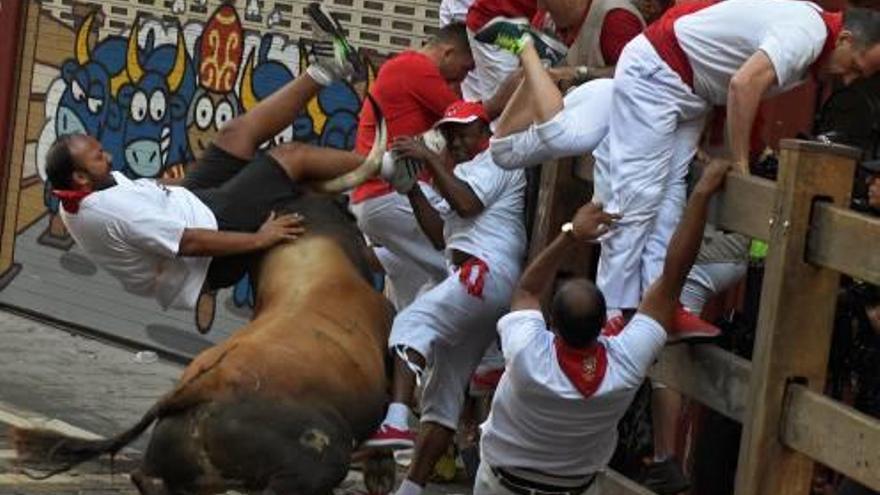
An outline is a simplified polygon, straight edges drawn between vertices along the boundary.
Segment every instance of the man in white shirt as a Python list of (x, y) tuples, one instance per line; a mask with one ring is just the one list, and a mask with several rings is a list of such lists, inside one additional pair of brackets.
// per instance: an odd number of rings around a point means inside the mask
[(72, 237), (88, 255), (120, 281), (127, 292), (155, 298), (163, 308), (193, 309), (203, 288), (213, 290), (235, 284), (258, 260), (258, 254), (278, 243), (293, 240), (303, 233), (302, 218), (292, 213), (277, 215), (275, 211), (306, 193), (310, 181), (317, 190), (339, 191), (380, 161), (385, 138), (377, 138), (376, 151), (365, 159), (354, 153), (290, 143), (257, 154), (260, 145), (282, 130), (321, 88), (351, 73), (354, 65), (360, 63), (355, 52), (343, 37), (341, 27), (316, 3), (308, 8), (317, 33), (316, 60), (306, 72), (224, 127), (183, 181), (143, 179), (133, 181), (118, 172), (111, 172), (111, 158), (95, 138), (85, 135), (62, 136), (47, 152), (47, 176), (63, 205), (61, 217)]
[(394, 152), (405, 158), (420, 161), (432, 172), (434, 186), (449, 206), (438, 212), (419, 187), (412, 187), (407, 193), (420, 226), (436, 248), (444, 250), (449, 268), (449, 277), (421, 296), (395, 318), (388, 345), (395, 353), (393, 392), (395, 397), (379, 433), (396, 432), (398, 438), (412, 437), (407, 424), (410, 404), (401, 400), (411, 394), (417, 376), (424, 370), (424, 386), (421, 402), (421, 423), (413, 460), (406, 479), (398, 490), (397, 495), (416, 495), (421, 493), (436, 462), (448, 448), (456, 431), (469, 379), (489, 344), (495, 338), (494, 325), (506, 309), (525, 254), (526, 234), (523, 219), (525, 177), (521, 170), (507, 171), (494, 165), (488, 151), (489, 119), (480, 103), (460, 101), (451, 104), (437, 125), (447, 141), (446, 154), (433, 153), (416, 139), (400, 138), (394, 144)]
[(691, 197), (687, 210), (673, 237), (662, 274), (645, 295), (636, 315), (621, 331), (600, 333), (606, 321), (605, 302), (602, 292), (584, 277), (564, 281), (552, 297), (549, 328), (541, 311), (541, 297), (551, 288), (561, 261), (577, 243), (593, 240), (606, 232), (619, 218), (603, 212), (599, 204), (587, 204), (579, 210), (571, 223), (565, 225), (556, 239), (528, 266), (513, 294), (510, 312), (497, 323), (507, 366), (493, 400), (490, 416), (482, 426), (481, 462), (474, 488), (474, 495), (530, 494), (534, 492), (578, 495), (588, 489), (612, 456), (617, 440), (617, 425), (668, 337), (683, 285), (697, 255), (701, 242), (710, 197), (723, 183), (729, 163), (717, 161), (709, 165)]

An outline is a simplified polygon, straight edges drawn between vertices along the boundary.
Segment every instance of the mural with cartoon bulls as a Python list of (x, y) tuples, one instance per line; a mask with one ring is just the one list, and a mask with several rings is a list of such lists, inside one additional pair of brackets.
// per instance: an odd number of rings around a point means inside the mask
[[(309, 41), (294, 38), (278, 29), (282, 13), (275, 9), (270, 27), (255, 29), (252, 19), (246, 17), (243, 2), (226, 2), (197, 19), (139, 12), (128, 25), (109, 21), (108, 13), (99, 6), (74, 3), (66, 17), (54, 7), (39, 10), (36, 23), (39, 32), (30, 85), (28, 135), (20, 162), (23, 170), (15, 262), (28, 271), (27, 256), (38, 250), (42, 259), (56, 259), (46, 267), (78, 272), (60, 281), (74, 288), (80, 275), (99, 277), (101, 272), (79, 253), (57, 216), (58, 204), (45, 180), (44, 153), (59, 135), (85, 133), (95, 136), (113, 159), (113, 168), (134, 179), (184, 175), (187, 165), (199, 158), (215, 134), (238, 115), (249, 110), (304, 70), (310, 55)], [(346, 83), (337, 83), (322, 90), (300, 115), (291, 116), (290, 126), (263, 145), (267, 147), (294, 140), (342, 149), (353, 149), (359, 111), (366, 84), (356, 88)], [(199, 303), (195, 327), (206, 332), (223, 313), (246, 317), (254, 301), (249, 282), (246, 278), (224, 295), (211, 294)], [(5, 286), (0, 286), (0, 302), (11, 296), (20, 281), (18, 276)], [(129, 298), (111, 284), (106, 289), (114, 299)], [(159, 311), (153, 306), (139, 302), (130, 303), (147, 311)], [(31, 281), (49, 278), (41, 274), (34, 274)], [(25, 287), (21, 289), (33, 294), (37, 289)], [(91, 326), (88, 320), (74, 322)], [(125, 2), (109, 0), (114, 6)], [(192, 329), (193, 315), (187, 317)]]

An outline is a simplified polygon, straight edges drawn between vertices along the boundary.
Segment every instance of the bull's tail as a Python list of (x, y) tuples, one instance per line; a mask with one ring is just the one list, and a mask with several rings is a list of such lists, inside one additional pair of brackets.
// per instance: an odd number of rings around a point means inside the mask
[(107, 453), (113, 455), (140, 436), (148, 427), (158, 419), (161, 402), (155, 405), (131, 428), (111, 438), (94, 440), (72, 437), (50, 429), (14, 427), (11, 432), (12, 441), (20, 460), (29, 463), (34, 463), (42, 469), (48, 469), (48, 473), (43, 477), (48, 477), (68, 470), (79, 464)]
[(204, 388), (198, 385), (226, 356), (236, 345), (232, 345), (221, 352), (214, 360), (185, 382), (178, 385), (175, 390), (155, 403), (135, 425), (111, 438), (92, 440), (69, 436), (52, 430), (37, 428), (26, 428), (14, 427), (11, 431), (11, 438), (20, 460), (49, 471), (41, 478), (47, 478), (71, 469), (77, 465), (105, 454), (114, 455), (127, 445), (139, 437), (149, 426), (162, 417), (198, 404), (205, 400)]

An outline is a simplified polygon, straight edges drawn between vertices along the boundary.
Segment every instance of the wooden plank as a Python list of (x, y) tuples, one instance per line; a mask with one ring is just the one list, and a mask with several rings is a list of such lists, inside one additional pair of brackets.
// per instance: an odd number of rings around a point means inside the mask
[(762, 240), (769, 240), (770, 223), (776, 186), (774, 182), (760, 177), (744, 176), (732, 173), (728, 175), (724, 189), (714, 199), (711, 209), (712, 223), (720, 228), (745, 234), (750, 237)]
[(596, 482), (598, 483), (598, 495), (654, 495), (654, 492), (640, 485), (611, 469), (600, 472)]
[(880, 421), (855, 410), (798, 384), (791, 384), (788, 389), (782, 433), (784, 444), (875, 490), (880, 490), (880, 425)]
[(649, 374), (652, 379), (664, 384), (738, 422), (742, 422), (745, 413), (751, 365), (748, 361), (716, 346), (707, 344), (691, 346), (678, 345), (666, 347)]
[(827, 267), (868, 282), (880, 285), (880, 250), (876, 249), (880, 244), (880, 218), (870, 216), (824, 203), (817, 203), (814, 210), (811, 228), (807, 246), (807, 255), (810, 262)]
[(747, 405), (740, 447), (735, 495), (804, 495), (810, 492), (813, 464), (809, 458), (781, 444), (781, 419), (786, 383), (793, 378), (801, 378), (814, 390), (821, 391), (825, 380), (839, 277), (837, 272), (805, 262), (806, 241), (814, 197), (824, 197), (839, 205), (848, 205), (855, 163), (852, 149), (787, 140), (781, 143), (781, 164), (764, 278)]
[[(589, 183), (579, 179), (574, 174), (574, 158), (566, 158), (547, 162), (541, 166), (541, 178), (536, 211), (532, 229), (530, 248), (530, 259), (542, 251), (555, 237), (563, 224), (571, 219), (578, 208), (590, 200), (592, 193), (592, 189)], [(586, 276), (591, 272), (595, 249), (595, 245), (585, 244), (576, 248), (575, 252), (560, 266), (560, 271)]]

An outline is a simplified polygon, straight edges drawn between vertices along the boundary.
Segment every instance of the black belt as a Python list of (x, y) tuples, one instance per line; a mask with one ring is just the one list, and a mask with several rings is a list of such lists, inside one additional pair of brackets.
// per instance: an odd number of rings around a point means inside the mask
[(496, 477), (501, 485), (510, 491), (518, 495), (580, 495), (584, 492), (592, 485), (596, 478), (595, 474), (591, 476), (587, 482), (578, 486), (572, 487), (561, 487), (528, 480), (512, 474), (508, 471), (502, 468), (490, 467), (491, 471)]

